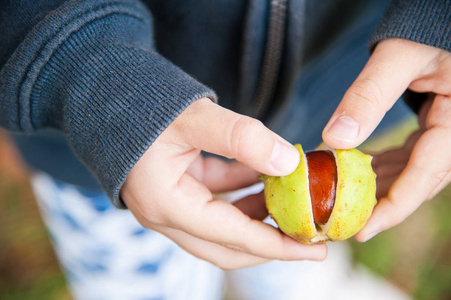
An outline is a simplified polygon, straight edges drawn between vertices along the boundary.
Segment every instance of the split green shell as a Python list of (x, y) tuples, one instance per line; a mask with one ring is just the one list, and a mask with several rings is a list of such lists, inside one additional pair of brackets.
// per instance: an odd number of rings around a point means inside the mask
[(308, 244), (319, 244), (331, 241), (340, 241), (350, 238), (363, 228), (371, 215), (373, 209), (377, 202), (375, 195), (376, 191), (376, 177), (371, 165), (372, 156), (363, 153), (356, 149), (346, 150), (338, 150), (330, 148), (323, 143), (316, 149), (330, 151), (334, 154), (337, 167), (337, 189), (334, 207), (327, 223), (323, 225), (318, 225), (314, 223), (309, 187), (307, 161), (301, 145), (295, 145), (301, 156), (300, 163), (296, 170), (288, 176), (276, 177), (263, 175), (262, 179), (265, 185), (264, 192), (268, 211), (279, 227), (284, 233), (301, 242)]

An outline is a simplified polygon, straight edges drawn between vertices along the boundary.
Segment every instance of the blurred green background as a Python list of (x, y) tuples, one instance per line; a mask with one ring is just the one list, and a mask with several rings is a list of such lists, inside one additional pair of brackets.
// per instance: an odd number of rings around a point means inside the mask
[[(0, 131), (0, 300), (21, 299), (71, 299), (51, 246), (48, 233), (44, 227), (34, 200), (25, 170), (10, 144)], [(380, 234), (368, 242), (363, 244), (350, 240), (355, 261), (362, 263), (378, 274), (383, 276), (405, 291), (415, 299), (451, 299), (451, 189), (449, 186), (434, 199), (424, 204), (402, 224), (386, 232)], [(401, 145), (405, 139), (416, 127), (416, 121), (411, 119), (389, 134), (374, 138), (362, 148), (376, 151)]]

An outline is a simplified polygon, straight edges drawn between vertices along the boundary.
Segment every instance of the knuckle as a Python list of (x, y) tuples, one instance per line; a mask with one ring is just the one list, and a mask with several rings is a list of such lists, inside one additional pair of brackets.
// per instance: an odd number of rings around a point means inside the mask
[(143, 214), (144, 220), (140, 222), (143, 225), (148, 228), (152, 228), (156, 226), (166, 226), (168, 225), (168, 221), (164, 216), (149, 212), (144, 212)]
[(374, 107), (383, 107), (386, 112), (388, 108), (384, 106), (384, 98), (382, 90), (378, 84), (374, 80), (370, 79), (363, 79), (355, 82), (352, 87), (350, 91), (351, 95), (357, 99), (366, 103)]
[(143, 226), (147, 228), (151, 227), (152, 225), (157, 223), (162, 221), (158, 219), (158, 215), (154, 213), (154, 210), (150, 208), (150, 205), (143, 204), (140, 200), (141, 195), (137, 195), (131, 194), (126, 195), (122, 194), (122, 199), (126, 205), (127, 209), (131, 212), (137, 221)]
[(390, 201), (388, 202), (391, 206), (391, 211), (395, 213), (391, 213), (390, 217), (385, 220), (384, 228), (389, 228), (395, 225), (402, 223), (407, 217), (405, 213), (404, 212), (404, 206), (401, 200), (390, 192), (388, 199)]
[(450, 170), (447, 169), (425, 170), (423, 166), (427, 165), (428, 161), (424, 159), (414, 159), (419, 155), (414, 155), (411, 157), (415, 158), (407, 165), (406, 171), (415, 175), (411, 176), (418, 176), (411, 179), (418, 179), (422, 182), (418, 184), (421, 186), (423, 198), (421, 201), (425, 201), (430, 200), (438, 193), (441, 188), (443, 188), (445, 183), (449, 182), (450, 178)]
[(447, 176), (449, 172), (447, 171), (437, 171), (439, 172), (434, 172), (430, 177), (429, 182), (431, 187), (434, 188), (441, 184)]
[(243, 252), (243, 253), (247, 251), (245, 249), (242, 245), (227, 243), (229, 244), (223, 244), (223, 246), (229, 249), (236, 251)]
[(451, 115), (451, 97), (447, 96), (440, 95), (436, 95), (430, 108), (426, 116), (425, 121), (425, 125), (428, 130), (435, 127), (444, 128), (451, 128), (451, 120), (449, 116)]
[(148, 205), (141, 205), (138, 209), (138, 221), (144, 226), (148, 228), (152, 228), (156, 226), (168, 226), (170, 223), (169, 213), (165, 213), (166, 208), (162, 207), (155, 201), (152, 206)]
[(229, 147), (231, 152), (237, 154), (246, 153), (246, 149), (250, 148), (250, 144), (252, 141), (252, 137), (256, 136), (262, 130), (263, 124), (258, 120), (245, 116), (240, 116), (236, 120), (232, 126), (230, 136), (230, 143)]
[(439, 193), (449, 182), (450, 171), (440, 171), (433, 173), (429, 180), (430, 189), (431, 191), (428, 196), (425, 200), (429, 201), (429, 200), (433, 199), (435, 195)]

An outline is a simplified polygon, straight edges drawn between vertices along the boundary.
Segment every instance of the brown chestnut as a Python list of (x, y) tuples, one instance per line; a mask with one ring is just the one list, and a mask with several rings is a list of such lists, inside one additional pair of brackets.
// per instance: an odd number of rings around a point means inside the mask
[(335, 200), (337, 179), (337, 169), (334, 155), (329, 151), (315, 151), (306, 153), (306, 158), (308, 170), (309, 190), (311, 198), (314, 222), (322, 225), (326, 224), (333, 209)]

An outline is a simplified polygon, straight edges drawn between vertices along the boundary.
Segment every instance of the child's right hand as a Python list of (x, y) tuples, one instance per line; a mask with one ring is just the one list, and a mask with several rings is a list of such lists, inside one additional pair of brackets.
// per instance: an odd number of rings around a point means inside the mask
[[(291, 145), (265, 127), (260, 121), (234, 113), (221, 107), (208, 99), (200, 99), (192, 104), (164, 131), (133, 168), (121, 190), (121, 196), (137, 219), (142, 225), (165, 235), (189, 252), (224, 269), (235, 269), (259, 264), (272, 260), (323, 260), (328, 252), (326, 246), (307, 246), (297, 242), (261, 220), (267, 216), (263, 195), (252, 195), (234, 205), (214, 198), (213, 193), (230, 191), (256, 183), (260, 173), (276, 176), (286, 175), (294, 171), (300, 161), (298, 151)], [(201, 156), (201, 150), (235, 159), (239, 162), (227, 163), (215, 158), (205, 158)]]

